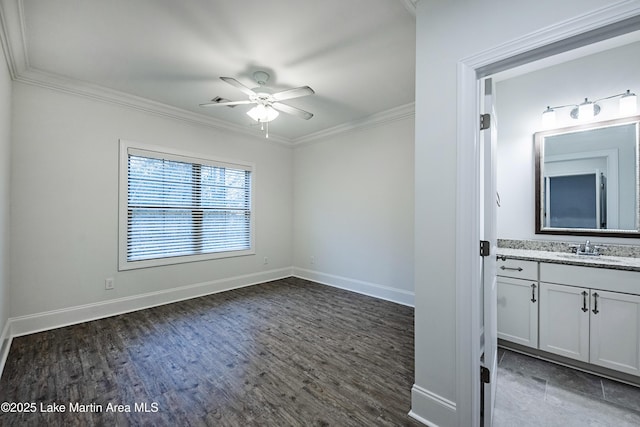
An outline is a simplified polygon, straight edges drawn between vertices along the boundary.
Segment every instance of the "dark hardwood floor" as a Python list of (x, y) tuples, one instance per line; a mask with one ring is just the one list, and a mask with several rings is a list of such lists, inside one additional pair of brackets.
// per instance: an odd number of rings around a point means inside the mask
[[(14, 339), (0, 383), (0, 402), (11, 402), (14, 408), (24, 412), (0, 412), (0, 425), (35, 426), (77, 425), (222, 426), (381, 426), (420, 425), (406, 415), (410, 409), (410, 392), (414, 376), (414, 316), (411, 308), (295, 278), (290, 278), (263, 284), (35, 334)], [(46, 412), (63, 408), (66, 412)]]

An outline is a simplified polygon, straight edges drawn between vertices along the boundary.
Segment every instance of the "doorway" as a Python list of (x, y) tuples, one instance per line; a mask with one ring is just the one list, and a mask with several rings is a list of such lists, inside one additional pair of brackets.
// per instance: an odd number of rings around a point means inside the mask
[[(478, 135), (477, 124), (479, 99), (478, 80), (566, 52), (590, 48), (601, 42), (638, 30), (640, 26), (639, 10), (630, 8), (626, 16), (615, 14), (607, 15), (607, 10), (598, 12), (600, 19), (585, 19), (572, 22), (569, 28), (557, 29), (554, 34), (535, 34), (528, 38), (483, 53), (460, 61), (458, 69), (458, 81), (459, 95), (458, 112), (457, 209), (478, 217), (480, 209), (478, 203), (480, 190), (474, 190), (473, 186), (480, 176), (479, 155), (476, 144)], [(458, 351), (458, 402), (460, 409), (458, 415), (459, 425), (479, 425), (480, 389), (476, 384), (480, 374), (480, 344), (481, 329), (478, 324), (479, 314), (483, 307), (478, 277), (474, 273), (480, 270), (477, 255), (473, 251), (457, 250), (456, 264), (460, 273), (456, 278), (458, 324), (462, 325), (457, 332)], [(477, 239), (481, 231), (461, 220), (457, 224), (456, 248), (477, 247)], [(475, 149), (469, 151), (469, 141), (474, 141)], [(470, 408), (470, 414), (466, 412), (463, 408)], [(469, 293), (469, 283), (473, 289)], [(484, 306), (484, 311), (492, 308)]]
[[(533, 69), (531, 64), (520, 73), (509, 69), (504, 78), (499, 73), (491, 76), (496, 80), (496, 103), (498, 138), (498, 171), (501, 206), (498, 210), (498, 237), (514, 241), (549, 240), (569, 241), (581, 239), (571, 236), (541, 236), (534, 234), (535, 202), (534, 134), (543, 130), (542, 113), (547, 105), (567, 104), (573, 97), (578, 103), (586, 96), (601, 97), (593, 91), (614, 92), (616, 87), (630, 85), (635, 92), (640, 86), (640, 78), (636, 78), (623, 68), (637, 69), (635, 64), (615, 61), (629, 56), (640, 56), (640, 43), (627, 35), (618, 47), (611, 39), (603, 46), (589, 46), (579, 58), (576, 52), (558, 55), (556, 63)], [(497, 384), (498, 391), (496, 427), (503, 426), (508, 407), (518, 406), (524, 408), (519, 414), (509, 414), (509, 422), (515, 424), (519, 417), (534, 416), (526, 408), (536, 406), (540, 424), (546, 424), (542, 417), (549, 415), (551, 425), (578, 425), (587, 415), (593, 423), (607, 413), (611, 424), (627, 415), (633, 420), (637, 410), (615, 401), (615, 390), (624, 389), (628, 396), (640, 396), (640, 391), (618, 383), (525, 356), (516, 352), (500, 350), (500, 378)], [(578, 148), (569, 135), (558, 131), (557, 146), (549, 145), (544, 153), (544, 173), (539, 174), (546, 185), (541, 186), (543, 219), (546, 226), (569, 228), (607, 228), (606, 188), (611, 189), (611, 195), (618, 195), (617, 183), (607, 182), (607, 177), (618, 178), (618, 150), (609, 149), (598, 141), (581, 140)], [(535, 307), (536, 319), (530, 323), (537, 325), (537, 304), (527, 303), (527, 291), (531, 297), (531, 290), (521, 289), (525, 298), (519, 298), (525, 308)], [(616, 102), (602, 105), (602, 114), (618, 114)], [(525, 281), (502, 287), (502, 297), (518, 289), (515, 285), (530, 285)], [(527, 352), (528, 347), (539, 348), (536, 341), (510, 347)], [(566, 111), (565, 121), (558, 120), (558, 128), (576, 124)], [(608, 222), (617, 224), (618, 214), (611, 209)], [(561, 86), (544, 87), (546, 82), (563, 82)], [(502, 333), (517, 322), (506, 325), (503, 319)], [(575, 76), (577, 70), (583, 71), (582, 75)], [(615, 425), (627, 425), (622, 420)], [(537, 326), (532, 336), (537, 337)], [(600, 114), (595, 121), (602, 122)], [(527, 425), (523, 418), (519, 424)], [(567, 405), (561, 411), (559, 405)]]

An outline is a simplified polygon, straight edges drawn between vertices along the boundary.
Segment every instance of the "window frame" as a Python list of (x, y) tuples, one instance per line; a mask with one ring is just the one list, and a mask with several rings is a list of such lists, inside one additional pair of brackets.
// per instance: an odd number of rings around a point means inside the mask
[[(119, 150), (118, 229), (118, 270), (121, 271), (218, 259), (255, 255), (255, 164), (248, 162), (218, 158), (208, 155), (193, 153), (181, 150), (155, 145), (146, 144), (120, 139), (119, 144)], [(146, 153), (150, 158), (164, 159), (172, 161), (179, 161), (194, 164), (249, 170), (251, 176), (250, 183), (250, 196), (249, 249), (241, 250), (234, 250), (188, 255), (172, 256), (142, 260), (128, 261), (127, 256), (128, 234), (128, 212), (129, 208), (128, 201), (128, 160), (130, 152), (134, 155), (142, 156)]]

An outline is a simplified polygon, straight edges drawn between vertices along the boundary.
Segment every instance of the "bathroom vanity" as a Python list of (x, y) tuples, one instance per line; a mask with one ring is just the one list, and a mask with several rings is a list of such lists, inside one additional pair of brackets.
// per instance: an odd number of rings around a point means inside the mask
[[(498, 337), (505, 346), (513, 345), (521, 351), (531, 349), (531, 353), (540, 356), (559, 356), (556, 360), (582, 368), (608, 374), (622, 373), (633, 377), (631, 381), (640, 382), (640, 257), (602, 256), (588, 256), (569, 253), (507, 248), (499, 248), (497, 257), (498, 315)], [(604, 372), (598, 368), (607, 368)]]

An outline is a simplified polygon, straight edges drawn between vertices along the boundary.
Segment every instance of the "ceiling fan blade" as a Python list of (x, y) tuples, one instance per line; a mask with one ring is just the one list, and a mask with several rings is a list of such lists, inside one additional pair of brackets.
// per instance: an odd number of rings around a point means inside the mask
[(215, 102), (199, 104), (200, 107), (222, 106), (232, 106), (252, 103), (253, 101), (249, 100), (245, 100), (243, 101), (239, 101), (219, 102)]
[(221, 77), (219, 78), (227, 83), (232, 85), (241, 90), (241, 91), (249, 96), (255, 96), (256, 94), (254, 91), (233, 78), (227, 77)]
[(276, 102), (271, 104), (273, 108), (282, 112), (286, 113), (308, 120), (313, 117), (313, 114), (298, 108), (290, 106), (286, 104)]
[(300, 97), (310, 95), (316, 93), (313, 89), (308, 86), (301, 87), (290, 89), (275, 93), (271, 96), (277, 101), (280, 101)]

